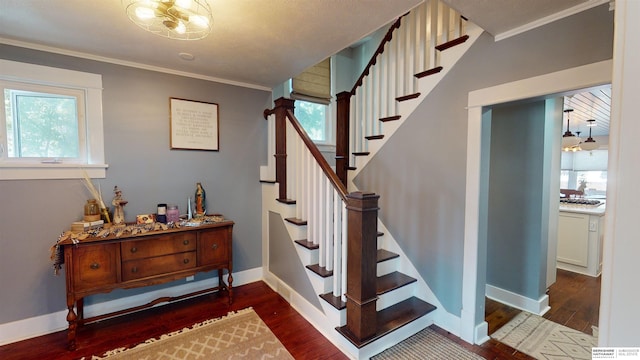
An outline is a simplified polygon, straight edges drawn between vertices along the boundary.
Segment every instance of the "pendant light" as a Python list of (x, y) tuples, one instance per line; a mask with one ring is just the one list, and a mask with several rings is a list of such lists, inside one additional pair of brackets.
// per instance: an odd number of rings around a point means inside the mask
[(569, 128), (569, 114), (575, 110), (571, 109), (567, 109), (563, 111), (567, 114), (567, 129), (565, 133), (563, 134), (562, 143), (562, 149), (565, 151), (569, 151), (580, 143), (580, 139), (572, 133), (571, 132)]
[(596, 126), (595, 122), (597, 121), (594, 119), (590, 119), (586, 121), (589, 128), (589, 136), (585, 141), (580, 144), (581, 149), (584, 150), (589, 151), (597, 149), (599, 146), (596, 142), (592, 137), (592, 131), (591, 127)]

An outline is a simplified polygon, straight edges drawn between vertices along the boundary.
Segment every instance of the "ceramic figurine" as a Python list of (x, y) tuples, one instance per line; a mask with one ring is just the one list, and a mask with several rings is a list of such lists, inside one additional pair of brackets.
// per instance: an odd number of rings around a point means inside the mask
[(198, 182), (195, 194), (195, 216), (198, 217), (204, 216), (206, 211), (205, 206), (206, 197), (206, 193), (202, 186), (200, 182)]
[(122, 191), (115, 185), (114, 190), (115, 195), (112, 201), (112, 205), (114, 206), (113, 224), (124, 224), (125, 220), (123, 207), (129, 202), (122, 197)]

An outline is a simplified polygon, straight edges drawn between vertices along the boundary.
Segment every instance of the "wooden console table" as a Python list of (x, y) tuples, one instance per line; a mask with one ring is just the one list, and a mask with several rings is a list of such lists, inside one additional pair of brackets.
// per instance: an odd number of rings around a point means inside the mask
[[(59, 245), (63, 246), (65, 267), (67, 296), (68, 346), (70, 350), (75, 350), (77, 327), (83, 324), (147, 308), (159, 303), (177, 300), (214, 291), (227, 290), (229, 305), (233, 301), (232, 284), (232, 229), (234, 224), (231, 220), (194, 227), (185, 227), (160, 231), (151, 231), (143, 234), (115, 236), (100, 238), (89, 237), (74, 245), (70, 240), (61, 241)], [(169, 282), (210, 270), (218, 270), (218, 286), (208, 289), (176, 297), (162, 297), (144, 305), (85, 319), (83, 312), (83, 299), (87, 296), (100, 293), (108, 293), (115, 289), (137, 288)], [(223, 282), (223, 269), (228, 271), (228, 285)], [(77, 314), (73, 311), (76, 306)]]

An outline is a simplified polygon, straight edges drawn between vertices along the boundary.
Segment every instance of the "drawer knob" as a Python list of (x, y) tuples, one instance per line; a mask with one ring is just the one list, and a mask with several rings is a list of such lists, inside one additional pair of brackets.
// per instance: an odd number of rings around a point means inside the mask
[(100, 268), (100, 264), (98, 263), (92, 263), (90, 266), (91, 269), (96, 270)]
[(216, 250), (218, 248), (218, 244), (216, 243), (215, 242), (212, 246), (212, 249)]
[(132, 252), (130, 253), (134, 253), (137, 252), (137, 248), (136, 247), (132, 247), (130, 251)]
[(137, 267), (133, 267), (131, 270), (132, 273), (137, 273), (138, 272), (138, 268)]
[(188, 264), (190, 260), (187, 258), (186, 257), (183, 261), (184, 264)]
[(183, 245), (188, 245), (189, 244), (189, 240), (184, 240), (183, 243)]

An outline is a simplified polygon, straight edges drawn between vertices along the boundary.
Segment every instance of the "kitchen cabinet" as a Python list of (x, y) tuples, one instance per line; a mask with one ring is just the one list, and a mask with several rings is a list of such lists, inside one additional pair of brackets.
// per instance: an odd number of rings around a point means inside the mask
[(587, 208), (583, 209), (579, 208), (561, 207), (559, 214), (558, 231), (557, 267), (561, 269), (571, 271), (596, 277), (600, 275), (602, 264), (602, 245), (604, 229), (604, 221), (605, 217), (604, 207), (593, 209)]

